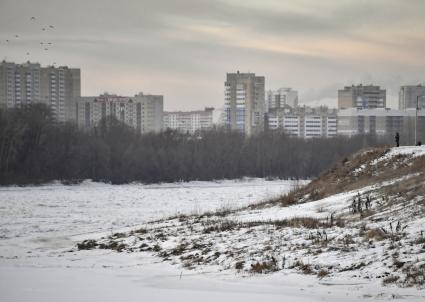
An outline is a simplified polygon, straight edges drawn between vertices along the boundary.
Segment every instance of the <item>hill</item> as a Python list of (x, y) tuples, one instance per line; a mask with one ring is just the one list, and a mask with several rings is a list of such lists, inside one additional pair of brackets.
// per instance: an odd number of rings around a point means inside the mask
[(315, 275), (324, 280), (346, 279), (381, 280), (384, 285), (392, 284), (404, 287), (416, 286), (423, 289), (425, 284), (425, 146), (418, 147), (380, 148), (364, 150), (342, 161), (305, 186), (297, 189), (282, 197), (240, 209), (223, 209), (216, 212), (197, 215), (173, 217), (155, 222), (127, 233), (118, 233), (96, 240), (87, 240), (77, 245), (79, 250), (96, 248), (130, 252), (148, 251), (174, 264), (180, 264), (187, 269), (210, 268), (214, 270), (233, 270), (240, 274), (259, 274), (286, 271)]

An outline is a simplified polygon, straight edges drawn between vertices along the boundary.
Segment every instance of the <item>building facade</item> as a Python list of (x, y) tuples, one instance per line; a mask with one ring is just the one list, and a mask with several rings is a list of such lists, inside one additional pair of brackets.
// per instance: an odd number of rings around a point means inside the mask
[(160, 132), (163, 128), (163, 96), (157, 95), (146, 95), (140, 93), (132, 97), (128, 97), (106, 94), (95, 97), (83, 97), (77, 98), (75, 107), (76, 117), (76, 122), (80, 128), (90, 129), (97, 126), (102, 119), (111, 116), (136, 129), (139, 133)]
[(415, 144), (414, 139), (415, 127), (417, 134), (417, 139), (425, 143), (425, 109), (418, 110), (418, 118), (416, 122), (416, 110), (414, 109), (399, 110), (387, 109), (364, 109), (351, 108), (338, 111), (338, 134), (340, 135), (351, 136), (361, 134), (383, 135), (394, 136), (396, 132), (402, 134), (405, 144)]
[(177, 130), (183, 133), (188, 133), (192, 134), (198, 131), (203, 130), (211, 129), (213, 126), (213, 116), (214, 108), (205, 108), (205, 111), (190, 111), (182, 112), (184, 111), (170, 112), (164, 112), (164, 116), (163, 121), (164, 129), (170, 129)]
[(382, 89), (378, 86), (370, 85), (360, 85), (354, 86), (347, 86), (343, 89), (338, 91), (338, 109), (357, 108), (362, 109), (386, 108), (386, 90)]
[(326, 107), (319, 107), (315, 108), (309, 107), (297, 107), (293, 108), (287, 105), (285, 108), (276, 108), (269, 110), (268, 117), (268, 128), (271, 130), (276, 130), (280, 129), (282, 130), (291, 136), (296, 137), (310, 139), (308, 138), (328, 137), (326, 138), (337, 136), (337, 111), (334, 109), (329, 109)]
[(49, 106), (56, 120), (62, 122), (75, 120), (75, 99), (81, 96), (81, 82), (80, 69), (70, 68), (65, 66), (57, 67), (52, 66), (42, 67), (37, 63), (31, 63), (17, 64), (4, 61), (0, 63), (0, 107), (7, 108), (12, 108), (37, 103), (43, 103)]
[(225, 84), (225, 99), (223, 117), (223, 124), (227, 129), (240, 131), (248, 135), (260, 132), (264, 130), (265, 96), (265, 78), (262, 76), (257, 76), (253, 73), (240, 73), (239, 71), (236, 73), (228, 73)]
[(415, 109), (418, 104), (418, 108), (425, 108), (425, 86), (419, 85), (405, 85), (407, 86), (402, 86), (400, 87), (399, 96), (399, 108), (400, 110), (411, 109)]
[(273, 90), (269, 90), (267, 93), (267, 103), (268, 109), (281, 108), (285, 107), (287, 105), (293, 108), (297, 107), (298, 105), (298, 92), (290, 88), (279, 88), (281, 89)]

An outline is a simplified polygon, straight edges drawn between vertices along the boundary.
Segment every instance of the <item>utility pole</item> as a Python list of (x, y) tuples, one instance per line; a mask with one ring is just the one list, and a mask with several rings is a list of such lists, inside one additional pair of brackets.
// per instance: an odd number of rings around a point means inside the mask
[(418, 144), (417, 143), (417, 123), (419, 107), (419, 98), (424, 97), (425, 95), (419, 95), (418, 94), (417, 99), (415, 114), (415, 126), (414, 141), (414, 145)]

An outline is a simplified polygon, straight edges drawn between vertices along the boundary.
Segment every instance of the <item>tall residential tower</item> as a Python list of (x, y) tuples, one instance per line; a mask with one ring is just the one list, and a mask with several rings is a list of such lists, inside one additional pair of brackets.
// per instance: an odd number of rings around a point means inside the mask
[(343, 89), (338, 91), (338, 109), (356, 108), (363, 109), (386, 108), (386, 90), (382, 89), (378, 86), (370, 85), (360, 85), (354, 86), (347, 86)]
[(264, 130), (265, 96), (265, 78), (262, 76), (257, 76), (253, 73), (240, 73), (239, 71), (236, 73), (227, 73), (227, 76), (225, 84), (225, 102), (224, 107), (223, 122), (226, 127), (231, 130), (237, 130), (249, 135), (260, 132)]
[(0, 63), (0, 107), (7, 108), (11, 108), (36, 103), (44, 103), (50, 107), (55, 118), (61, 122), (75, 120), (75, 98), (81, 96), (81, 90), (80, 69), (69, 68), (65, 66), (55, 67), (54, 66), (42, 67), (37, 63), (30, 63), (18, 64), (4, 61)]

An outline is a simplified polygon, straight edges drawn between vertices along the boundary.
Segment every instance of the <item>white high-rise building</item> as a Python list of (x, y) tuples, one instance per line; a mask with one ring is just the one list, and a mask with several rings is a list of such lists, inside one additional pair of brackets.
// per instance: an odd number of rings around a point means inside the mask
[(160, 132), (163, 128), (163, 96), (157, 95), (146, 95), (140, 93), (132, 97), (128, 97), (106, 94), (95, 97), (81, 97), (77, 99), (76, 106), (76, 122), (81, 128), (90, 129), (97, 126), (102, 119), (107, 117), (112, 116), (130, 126), (136, 129), (139, 133)]
[(0, 63), (0, 107), (6, 108), (10, 108), (37, 103), (43, 103), (49, 106), (56, 120), (62, 122), (75, 120), (75, 98), (81, 96), (81, 90), (80, 69), (69, 68), (65, 66), (55, 67), (54, 66), (42, 67), (37, 63), (30, 63), (18, 64), (4, 61)]

